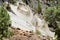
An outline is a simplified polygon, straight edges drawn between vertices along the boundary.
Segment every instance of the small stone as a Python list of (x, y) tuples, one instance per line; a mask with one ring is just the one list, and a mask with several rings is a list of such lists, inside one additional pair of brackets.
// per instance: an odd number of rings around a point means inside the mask
[(31, 37), (31, 35), (27, 36), (30, 37)]
[(29, 33), (32, 33), (32, 31), (29, 31)]
[(34, 35), (32, 32), (30, 35)]
[(18, 28), (16, 29), (20, 30), (22, 29)]
[(25, 33), (24, 36), (27, 36)]
[(22, 33), (19, 34), (22, 35)]
[(27, 30), (26, 32), (28, 32)]

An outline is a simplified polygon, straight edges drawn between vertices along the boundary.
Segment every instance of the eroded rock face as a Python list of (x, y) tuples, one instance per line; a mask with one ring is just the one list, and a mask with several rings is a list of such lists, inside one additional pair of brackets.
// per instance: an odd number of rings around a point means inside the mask
[[(36, 32), (36, 29), (40, 31), (41, 33), (41, 35), (47, 36), (47, 35), (51, 37), (54, 37), (54, 33), (50, 31), (47, 24), (44, 20), (44, 19), (39, 18), (39, 14), (32, 15), (34, 14), (34, 13), (29, 6), (25, 4), (22, 2), (21, 3), (16, 6), (15, 6), (11, 4), (10, 3), (11, 10), (15, 13), (13, 13), (10, 11), (8, 11), (9, 14), (11, 18), (12, 23), (12, 27), (15, 28), (20, 28), (18, 29), (22, 28), (20, 29), (30, 31)], [(17, 32), (17, 30), (15, 34), (19, 34)], [(23, 34), (26, 35), (28, 34)], [(18, 9), (18, 7), (19, 7), (19, 8)], [(21, 33), (21, 35), (22, 35), (22, 34)], [(30, 37), (30, 36), (29, 35), (29, 37)]]

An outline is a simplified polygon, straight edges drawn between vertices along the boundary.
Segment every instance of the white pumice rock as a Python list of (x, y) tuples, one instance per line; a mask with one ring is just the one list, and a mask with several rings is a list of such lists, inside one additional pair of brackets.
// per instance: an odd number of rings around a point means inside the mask
[(47, 36), (47, 35), (51, 37), (55, 37), (54, 36), (55, 33), (51, 32), (49, 29), (47, 24), (44, 19), (39, 18), (38, 14), (33, 15), (34, 13), (29, 6), (21, 4), (23, 5), (21, 6), (20, 4), (19, 7), (20, 5), (19, 10), (17, 9), (18, 5), (16, 6), (15, 6), (11, 4), (10, 3), (11, 10), (16, 14), (12, 14), (14, 13), (8, 11), (9, 14), (12, 22), (12, 27), (17, 28), (21, 28), (19, 29), (26, 30), (36, 32), (36, 29), (40, 31), (42, 35)]

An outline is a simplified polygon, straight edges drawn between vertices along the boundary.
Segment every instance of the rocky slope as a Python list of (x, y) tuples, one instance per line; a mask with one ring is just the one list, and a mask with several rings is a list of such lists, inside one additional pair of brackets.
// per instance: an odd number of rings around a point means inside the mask
[(38, 35), (31, 31), (25, 31), (18, 28), (17, 29), (15, 28), (10, 28), (12, 31), (13, 32), (13, 36), (11, 37), (9, 38), (11, 39), (5, 38), (3, 39), (5, 40), (49, 40), (51, 39), (47, 36)]
[[(15, 30), (15, 29), (13, 29), (13, 33), (15, 34), (11, 38), (10, 40), (43, 40), (45, 38), (46, 40), (49, 40), (50, 39), (51, 40), (54, 38), (54, 33), (49, 30), (47, 23), (45, 21), (44, 19), (42, 19), (39, 16), (41, 16), (38, 14), (36, 13), (35, 15), (33, 15), (35, 13), (32, 11), (31, 8), (29, 7), (29, 5), (27, 5), (21, 1), (19, 1), (17, 2), (17, 6), (13, 5), (13, 4), (10, 4), (11, 10), (10, 11), (8, 11), (9, 14), (11, 18), (11, 21), (12, 21), (12, 26), (11, 27), (13, 27), (13, 28), (19, 28), (19, 29), (22, 29), (22, 30), (18, 30), (17, 29)], [(35, 34), (37, 29), (41, 34), (40, 35), (42, 36), (42, 38), (36, 34)], [(30, 33), (30, 31), (33, 31), (33, 33)], [(29, 32), (26, 32), (26, 31), (29, 31)], [(49, 39), (46, 38), (49, 37)], [(22, 30), (24, 30), (22, 31)], [(19, 4), (20, 3), (20, 4)]]
[(30, 31), (26, 31), (15, 29), (13, 31), (14, 35), (9, 39), (12, 40), (43, 40), (39, 37), (41, 36), (39, 36), (34, 33)]

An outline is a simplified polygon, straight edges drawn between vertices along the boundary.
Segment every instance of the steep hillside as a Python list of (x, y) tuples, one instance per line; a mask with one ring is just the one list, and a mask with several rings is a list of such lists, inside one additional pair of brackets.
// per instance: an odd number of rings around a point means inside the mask
[[(33, 11), (32, 7), (29, 5), (28, 5), (21, 0), (18, 0), (17, 3), (17, 5), (12, 5), (14, 4), (9, 3), (9, 7), (12, 9), (7, 10), (10, 16), (12, 22), (11, 25), (11, 29), (13, 32), (13, 36), (9, 39), (12, 40), (53, 40), (55, 33), (50, 31), (48, 25), (48, 23), (42, 18), (41, 18), (40, 14), (36, 13), (38, 12)], [(43, 4), (42, 7), (44, 11), (44, 7), (47, 6)], [(32, 1), (32, 4), (36, 4), (34, 2), (36, 1)], [(7, 6), (8, 4), (8, 2), (4, 2), (6, 3)], [(38, 5), (33, 5), (36, 6)], [(8, 40), (7, 38), (6, 40)], [(42, 0), (40, 0), (40, 1), (41, 1)], [(31, 32), (32, 32), (32, 33), (31, 34)], [(37, 32), (39, 33), (36, 33)]]
[[(38, 15), (40, 14), (37, 14), (33, 15), (34, 13), (29, 6), (25, 4), (22, 2), (21, 1), (20, 5), (14, 6), (15, 5), (10, 4), (11, 10), (15, 13), (9, 12), (12, 22), (12, 27), (17, 28), (21, 28), (19, 29), (26, 30), (36, 32), (37, 29), (41, 34), (42, 35), (47, 36), (54, 37), (54, 33), (50, 31), (47, 24), (44, 20), (44, 19), (39, 18), (39, 16)], [(17, 7), (19, 6), (19, 8)]]

